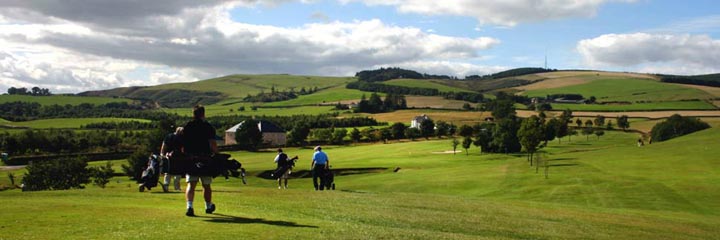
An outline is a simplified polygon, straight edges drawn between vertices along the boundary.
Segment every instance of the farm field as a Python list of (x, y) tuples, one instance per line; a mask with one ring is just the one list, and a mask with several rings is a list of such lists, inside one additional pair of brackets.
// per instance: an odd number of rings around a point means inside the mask
[(120, 98), (100, 97), (93, 97), (71, 96), (56, 95), (50, 96), (38, 96), (16, 95), (0, 95), (0, 103), (17, 102), (17, 101), (24, 102), (34, 102), (38, 103), (42, 105), (55, 105), (53, 104), (64, 105), (68, 104), (71, 105), (78, 105), (84, 103), (88, 103), (96, 105), (109, 103), (114, 102), (131, 102), (134, 100)]
[(441, 92), (474, 92), (469, 90), (461, 88), (454, 87), (442, 84), (445, 80), (431, 80), (409, 79), (396, 79), (392, 80), (383, 82), (383, 84), (399, 86), (421, 88), (430, 88), (439, 90)]
[(689, 99), (705, 99), (712, 98), (712, 95), (704, 91), (679, 85), (672, 85), (663, 83), (653, 80), (631, 79), (611, 79), (596, 79), (583, 84), (553, 88), (531, 90), (524, 92), (524, 95), (532, 97), (544, 97), (550, 94), (565, 94), (569, 93), (580, 94), (587, 98), (591, 96), (595, 96), (598, 102), (621, 101), (627, 101), (631, 102), (642, 101), (673, 101)]
[(570, 109), (576, 111), (652, 111), (675, 110), (714, 110), (719, 108), (714, 105), (705, 101), (664, 101), (660, 102), (642, 103), (620, 104), (575, 104), (551, 103), (553, 109)]
[[(273, 116), (277, 115), (281, 116), (300, 115), (304, 114), (309, 115), (326, 114), (330, 114), (334, 112), (333, 110), (334, 106), (311, 106), (289, 107), (275, 107), (267, 108), (259, 107), (256, 111), (251, 110), (251, 103), (237, 103), (225, 106), (221, 105), (212, 105), (206, 106), (206, 115), (209, 116), (234, 115), (259, 116), (265, 115), (269, 116)], [(192, 108), (174, 108), (172, 109), (162, 109), (164, 112), (177, 114), (183, 116), (192, 116)], [(242, 111), (238, 110), (239, 106), (244, 106), (246, 110)]]
[[(616, 112), (599, 112), (577, 111), (573, 111), (573, 116), (594, 117), (598, 115), (601, 115), (606, 117), (615, 118), (622, 115), (626, 115), (632, 118), (652, 118), (650, 119), (666, 118), (671, 116), (674, 114), (679, 114), (683, 116), (704, 117), (720, 117), (720, 110), (710, 111), (692, 111), (686, 110), (684, 111), (638, 111)], [(519, 117), (528, 117), (532, 115), (537, 115), (537, 112), (533, 111), (525, 110), (518, 110), (517, 112)], [(549, 111), (545, 113), (549, 116), (556, 116), (562, 113), (562, 111)]]
[(29, 121), (20, 122), (0, 121), (0, 124), (13, 127), (20, 127), (36, 129), (49, 129), (53, 128), (60, 129), (77, 129), (84, 125), (92, 123), (113, 122), (127, 122), (131, 121), (144, 122), (150, 122), (150, 120), (143, 119), (125, 118), (57, 118), (55, 119), (45, 119)]
[[(308, 95), (304, 95), (298, 96), (298, 98), (285, 101), (266, 103), (261, 104), (264, 106), (292, 106), (303, 105), (326, 104), (330, 104), (340, 102), (347, 104), (353, 102), (357, 103), (364, 94), (368, 98), (371, 93), (352, 89), (347, 89), (344, 85), (327, 89)], [(381, 96), (385, 95), (381, 93), (377, 93)]]
[[(712, 141), (720, 132), (714, 128), (669, 141), (638, 147), (633, 144), (637, 134), (610, 132), (599, 139), (580, 137), (551, 142), (543, 157), (548, 160), (549, 179), (528, 165), (523, 155), (480, 154), (474, 146), (469, 153), (447, 154), (452, 148), (448, 139), (438, 140), (351, 146), (327, 146), (333, 168), (387, 168), (371, 173), (336, 176), (338, 191), (312, 192), (310, 178), (290, 179), (290, 190), (277, 190), (275, 181), (255, 177), (263, 171), (273, 169), (273, 151), (256, 153), (230, 152), (250, 171), (249, 185), (243, 186), (238, 179), (216, 178), (214, 200), (219, 206), (215, 215), (201, 213), (195, 218), (183, 217), (184, 202), (182, 193), (137, 192), (136, 184), (118, 176), (105, 190), (92, 186), (82, 190), (36, 192), (0, 191), (5, 207), (0, 213), (0, 225), (8, 231), (0, 231), (0, 238), (24, 239), (53, 238), (63, 239), (92, 238), (152, 239), (171, 234), (193, 237), (268, 239), (301, 238), (326, 239), (349, 238), (418, 239), (529, 239), (711, 239), (719, 234), (720, 212), (718, 181), (720, 161), (715, 158), (720, 143)], [(288, 154), (301, 156), (295, 171), (308, 170), (311, 149), (288, 148)]]
[(408, 110), (402, 110), (389, 113), (369, 114), (358, 114), (365, 116), (370, 116), (381, 122), (405, 122), (408, 126), (413, 117), (425, 114), (427, 115), (436, 122), (440, 120), (453, 123), (457, 125), (467, 124), (468, 125), (483, 121), (485, 117), (491, 117), (491, 113), (489, 112), (464, 111), (464, 112), (445, 110), (421, 109), (412, 109)]

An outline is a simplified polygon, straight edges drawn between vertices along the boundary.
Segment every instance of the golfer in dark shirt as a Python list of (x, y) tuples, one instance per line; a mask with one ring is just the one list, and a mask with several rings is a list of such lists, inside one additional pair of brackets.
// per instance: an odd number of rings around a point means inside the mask
[[(205, 120), (205, 110), (203, 106), (198, 105), (193, 108), (193, 120), (187, 123), (183, 130), (184, 152), (189, 157), (208, 157), (218, 152), (215, 140), (215, 128)], [(193, 203), (197, 182), (200, 180), (202, 184), (206, 210), (206, 213), (211, 214), (215, 209), (215, 204), (212, 203), (212, 191), (211, 186), (212, 180), (212, 176), (201, 176), (186, 174), (186, 180), (188, 183), (186, 190), (187, 209), (186, 216), (194, 216)]]

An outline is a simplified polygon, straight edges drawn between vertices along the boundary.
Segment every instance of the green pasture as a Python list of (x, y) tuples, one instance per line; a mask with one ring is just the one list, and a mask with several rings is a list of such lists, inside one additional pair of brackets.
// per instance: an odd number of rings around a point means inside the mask
[(432, 80), (410, 79), (396, 79), (392, 80), (383, 82), (383, 84), (399, 86), (419, 88), (427, 88), (436, 89), (441, 92), (473, 92), (473, 91), (466, 89), (450, 86), (443, 84), (442, 83), (448, 80)]
[(256, 94), (262, 91), (266, 92), (270, 92), (272, 87), (279, 91), (284, 91), (294, 87), (296, 91), (300, 91), (303, 87), (307, 89), (316, 87), (322, 89), (342, 85), (357, 80), (352, 77), (330, 77), (308, 76), (300, 76), (280, 74), (274, 74), (270, 75), (232, 75), (211, 79), (194, 82), (166, 84), (147, 88), (149, 90), (182, 89), (186, 90), (207, 91), (217, 91), (223, 93), (229, 98), (243, 98), (250, 94)]
[(598, 102), (619, 101), (628, 101), (632, 102), (639, 101), (675, 101), (687, 99), (705, 99), (712, 98), (712, 95), (697, 89), (674, 84), (668, 84), (652, 80), (630, 78), (624, 79), (596, 79), (584, 84), (555, 88), (536, 90), (530, 90), (524, 93), (526, 96), (535, 97), (544, 97), (550, 94), (580, 94), (587, 98), (591, 96), (595, 96)]
[[(309, 178), (290, 179), (289, 190), (277, 190), (275, 181), (255, 177), (264, 171), (274, 169), (272, 150), (260, 152), (230, 152), (249, 172), (249, 184), (244, 186), (238, 179), (214, 178), (214, 201), (218, 206), (216, 214), (203, 214), (200, 191), (196, 195), (196, 218), (183, 217), (185, 203), (182, 193), (162, 193), (157, 189), (142, 193), (137, 192), (136, 184), (125, 177), (116, 177), (105, 190), (92, 186), (82, 190), (36, 192), (0, 191), (5, 208), (0, 213), (0, 239), (159, 239), (177, 235), (192, 238), (235, 239), (239, 237), (251, 239), (599, 239), (714, 239), (720, 234), (720, 183), (720, 162), (716, 156), (720, 145), (717, 139), (720, 129), (713, 128), (669, 141), (639, 147), (635, 146), (636, 134), (611, 131), (601, 138), (580, 136), (551, 141), (542, 155), (549, 174), (546, 180), (542, 168), (538, 174), (522, 154), (481, 154), (474, 146), (466, 156), (464, 151), (453, 155), (450, 140), (409, 141), (348, 146), (329, 146), (325, 148), (334, 169), (352, 168), (356, 174), (336, 176), (337, 191), (314, 192)], [(286, 154), (300, 156), (295, 172), (309, 169), (312, 150), (308, 148), (286, 148)], [(385, 168), (380, 170), (363, 172), (360, 168)]]
[(650, 111), (673, 110), (717, 110), (717, 107), (705, 101), (664, 101), (660, 102), (641, 103), (621, 104), (579, 104), (557, 103), (551, 103), (553, 109), (569, 109), (577, 111)]
[[(264, 103), (263, 106), (295, 106), (302, 105), (325, 104), (330, 104), (339, 102), (348, 103), (348, 101), (359, 101), (364, 94), (368, 99), (371, 93), (353, 89), (348, 89), (343, 85), (319, 91), (312, 94), (298, 96), (298, 98), (285, 101), (278, 102)], [(383, 92), (377, 94), (384, 96)]]
[[(210, 105), (205, 107), (207, 116), (237, 115), (258, 116), (266, 115), (267, 116), (273, 116), (277, 115), (279, 116), (302, 115), (313, 115), (334, 113), (334, 106), (311, 106), (289, 107), (278, 107), (268, 108), (258, 107), (256, 111), (251, 110), (251, 103), (234, 103), (236, 104), (224, 105)], [(162, 111), (169, 113), (174, 113), (183, 116), (192, 116), (192, 108), (174, 108), (172, 109), (163, 109)], [(240, 111), (238, 110), (240, 106), (245, 106), (245, 111)]]
[(20, 122), (9, 122), (11, 121), (0, 122), (4, 125), (15, 127), (20, 127), (36, 129), (52, 129), (50, 128), (66, 129), (71, 128), (76, 129), (81, 127), (81, 126), (93, 123), (112, 122), (128, 122), (132, 121), (141, 122), (150, 122), (150, 120), (143, 119), (127, 118), (56, 118), (54, 119), (45, 119), (28, 121)]
[(87, 103), (97, 105), (109, 103), (114, 102), (131, 102), (134, 100), (120, 98), (100, 97), (67, 96), (60, 95), (46, 96), (38, 96), (16, 95), (0, 95), (0, 103), (15, 102), (19, 101), (22, 102), (34, 102), (38, 103), (42, 105), (55, 105), (53, 104), (62, 105), (78, 105), (83, 103)]

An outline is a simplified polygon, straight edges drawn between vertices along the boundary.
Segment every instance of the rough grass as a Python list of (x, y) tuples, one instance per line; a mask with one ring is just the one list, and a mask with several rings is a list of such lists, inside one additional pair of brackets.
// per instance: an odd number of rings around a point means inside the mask
[(36, 102), (42, 105), (55, 105), (53, 104), (64, 105), (68, 104), (71, 105), (78, 105), (83, 103), (87, 103), (97, 105), (109, 103), (114, 102), (131, 102), (134, 100), (120, 98), (100, 97), (65, 96), (60, 95), (48, 96), (36, 96), (14, 95), (0, 95), (0, 103), (14, 102), (18, 101), (23, 102)]

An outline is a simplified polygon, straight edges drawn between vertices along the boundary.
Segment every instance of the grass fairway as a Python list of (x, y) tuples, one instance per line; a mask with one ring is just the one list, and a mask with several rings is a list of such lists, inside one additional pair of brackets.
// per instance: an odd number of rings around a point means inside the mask
[(98, 97), (67, 96), (58, 95), (50, 96), (36, 96), (14, 95), (0, 95), (0, 103), (15, 102), (19, 101), (22, 102), (36, 102), (42, 105), (55, 105), (53, 104), (64, 105), (68, 104), (71, 105), (78, 105), (83, 103), (87, 103), (96, 105), (109, 103), (114, 102), (131, 102), (134, 100), (120, 98)]
[[(290, 179), (290, 190), (277, 190), (274, 181), (251, 177), (246, 187), (236, 179), (216, 178), (214, 200), (219, 206), (215, 215), (202, 214), (202, 200), (196, 199), (197, 218), (183, 217), (184, 203), (182, 193), (137, 192), (136, 185), (119, 176), (105, 189), (92, 187), (82, 190), (37, 192), (0, 191), (4, 207), (0, 213), (0, 239), (163, 239), (169, 235), (187, 238), (236, 239), (410, 239), (714, 239), (720, 234), (720, 183), (720, 161), (716, 158), (720, 144), (717, 140), (720, 129), (710, 129), (665, 142), (638, 147), (633, 144), (638, 135), (612, 131), (601, 138), (574, 137), (551, 142), (545, 155), (549, 161), (549, 180), (534, 171), (522, 155), (481, 154), (473, 147), (470, 153), (446, 154), (452, 148), (449, 139), (352, 146), (328, 146), (326, 150), (335, 169), (379, 167), (388, 169), (375, 173), (337, 176), (338, 191), (312, 192), (310, 179)], [(273, 168), (272, 151), (258, 153), (232, 152), (233, 156), (241, 161), (252, 176)], [(295, 171), (308, 169), (311, 149), (287, 148), (287, 154), (301, 156)], [(400, 166), (398, 173), (391, 170)]]

